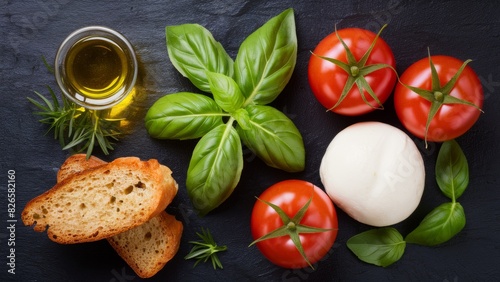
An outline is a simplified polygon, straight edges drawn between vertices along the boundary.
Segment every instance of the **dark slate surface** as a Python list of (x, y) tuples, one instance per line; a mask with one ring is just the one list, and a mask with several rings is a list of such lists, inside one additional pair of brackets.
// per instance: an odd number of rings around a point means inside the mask
[[(75, 245), (58, 245), (21, 224), (19, 215), (27, 201), (53, 185), (57, 169), (68, 155), (50, 135), (43, 135), (48, 128), (38, 123), (32, 113), (34, 109), (25, 99), (36, 90), (45, 93), (45, 85), (55, 86), (54, 78), (44, 67), (41, 56), (53, 61), (58, 44), (73, 30), (88, 25), (105, 25), (122, 32), (135, 46), (141, 65), (141, 78), (145, 99), (140, 103), (134, 132), (121, 140), (110, 156), (97, 155), (107, 160), (122, 156), (134, 155), (143, 158), (156, 158), (170, 166), (181, 186), (177, 197), (168, 210), (184, 223), (185, 229), (179, 254), (152, 281), (460, 281), (500, 281), (500, 213), (498, 209), (500, 198), (498, 177), (500, 164), (499, 102), (500, 82), (500, 3), (492, 1), (369, 1), (277, 1), (218, 0), (214, 1), (109, 1), (33, 0), (22, 1), (2, 0), (0, 4), (0, 115), (1, 120), (0, 203), (0, 281), (140, 281), (106, 242)], [(402, 128), (395, 115), (391, 100), (386, 105), (386, 110), (355, 118), (342, 117), (326, 112), (313, 96), (307, 83), (307, 63), (312, 49), (325, 36), (333, 31), (335, 23), (339, 28), (355, 26), (377, 31), (383, 22), (390, 24), (382, 35), (395, 52), (399, 74), (412, 63), (427, 55), (427, 46), (435, 54), (447, 54), (464, 60), (471, 57), (474, 61), (471, 65), (482, 81), (486, 96), (484, 113), (470, 132), (458, 139), (469, 160), (471, 176), (469, 188), (460, 200), (466, 211), (467, 225), (457, 237), (440, 247), (432, 248), (409, 245), (401, 261), (385, 269), (361, 263), (346, 247), (347, 238), (369, 228), (354, 221), (339, 211), (339, 234), (336, 244), (314, 271), (309, 269), (289, 270), (276, 267), (263, 258), (257, 249), (247, 247), (251, 241), (249, 217), (256, 196), (267, 187), (278, 181), (291, 178), (305, 179), (321, 186), (318, 171), (321, 158), (328, 144), (338, 131), (355, 122), (366, 120), (379, 120)], [(289, 174), (265, 166), (246, 151), (243, 175), (237, 190), (225, 204), (205, 218), (200, 218), (193, 213), (184, 185), (187, 166), (195, 141), (160, 141), (149, 138), (141, 121), (145, 110), (157, 99), (167, 93), (195, 89), (174, 69), (166, 54), (164, 26), (186, 23), (199, 23), (208, 28), (233, 57), (243, 39), (270, 18), (289, 7), (295, 8), (299, 49), (297, 65), (291, 83), (272, 105), (290, 115), (303, 135), (307, 152), (307, 167), (303, 173)], [(228, 245), (229, 250), (220, 256), (225, 269), (214, 271), (209, 264), (192, 268), (192, 262), (182, 259), (200, 227), (210, 228), (218, 242)], [(414, 228), (427, 212), (446, 200), (435, 185), (433, 169), (439, 145), (433, 143), (428, 150), (423, 150), (421, 141), (414, 139), (421, 147), (427, 171), (427, 186), (420, 206), (408, 220), (396, 226), (404, 235)], [(7, 170), (16, 171), (16, 213), (18, 221), (15, 232), (16, 275), (7, 274), (7, 250), (10, 233), (7, 228)]]

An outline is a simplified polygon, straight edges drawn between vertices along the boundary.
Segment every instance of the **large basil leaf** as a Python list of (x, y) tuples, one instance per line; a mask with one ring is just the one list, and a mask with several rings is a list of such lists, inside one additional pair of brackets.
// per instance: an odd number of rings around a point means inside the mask
[(293, 9), (290, 8), (273, 18), (246, 38), (240, 47), (235, 62), (235, 78), (243, 93), (247, 99), (246, 105), (251, 103), (262, 104), (267, 104), (273, 101), (283, 89), (290, 79), (296, 63), (297, 51), (297, 42)]
[(249, 115), (250, 120), (246, 130), (237, 125), (237, 130), (244, 144), (268, 165), (277, 168), (290, 172), (294, 172), (303, 171), (305, 164), (305, 150), (301, 134), (293, 123), (286, 115), (270, 106), (260, 105), (250, 105), (245, 108)]
[(220, 108), (214, 101), (205, 95), (186, 92), (181, 92), (163, 96), (154, 103), (147, 112), (145, 119), (145, 125), (148, 132), (152, 137), (160, 139), (186, 139), (199, 138), (217, 126), (223, 124), (222, 117), (224, 114)]
[(467, 159), (459, 145), (454, 139), (443, 143), (438, 154), (435, 170), (437, 183), (442, 192), (448, 197), (454, 201), (462, 195), (469, 183), (469, 171)]
[(369, 230), (351, 237), (347, 242), (347, 247), (361, 260), (365, 262), (379, 266), (387, 267), (397, 261), (402, 257), (407, 243), (404, 241), (402, 236), (395, 228), (389, 227), (380, 228)]
[(428, 246), (434, 246), (446, 242), (462, 230), (466, 224), (466, 220), (463, 207), (457, 202), (448, 202), (439, 206), (430, 212), (422, 221), (417, 228), (407, 235), (405, 239), (408, 243), (411, 243)]
[(194, 206), (200, 215), (204, 215), (218, 206), (230, 196), (239, 181), (243, 165), (243, 158), (240, 138), (239, 137), (231, 122), (218, 126), (201, 138), (195, 148), (188, 168), (186, 185), (189, 196)]
[(230, 113), (240, 109), (243, 104), (245, 99), (234, 79), (225, 75), (211, 72), (208, 72), (207, 75), (211, 91), (217, 104), (225, 111)]
[(197, 24), (185, 24), (176, 26), (166, 26), (166, 38), (168, 54), (172, 63), (181, 74), (186, 77), (199, 89), (206, 92), (211, 91), (206, 76), (206, 71), (214, 72), (224, 74), (231, 77), (233, 76), (233, 61), (220, 43), (216, 41), (208, 30)]

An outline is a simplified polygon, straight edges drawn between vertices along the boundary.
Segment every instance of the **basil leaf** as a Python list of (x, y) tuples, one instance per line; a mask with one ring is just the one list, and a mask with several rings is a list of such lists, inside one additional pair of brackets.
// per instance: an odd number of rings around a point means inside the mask
[(235, 111), (240, 108), (244, 104), (245, 99), (234, 79), (225, 75), (211, 72), (207, 72), (207, 76), (209, 83), (211, 91), (217, 104), (225, 111), (230, 113)]
[(211, 99), (205, 95), (186, 92), (181, 92), (163, 96), (154, 103), (147, 112), (145, 119), (145, 125), (148, 132), (152, 137), (160, 139), (188, 139), (199, 138), (217, 126), (223, 124), (221, 116), (225, 115), (217, 104)]
[(250, 119), (248, 112), (243, 108), (237, 110), (233, 113), (231, 115), (238, 123), (239, 126), (244, 130), (248, 130), (251, 128)]
[(227, 124), (220, 125), (209, 132), (200, 139), (193, 152), (191, 160), (189, 164), (186, 183), (188, 194), (196, 210), (203, 216), (218, 206), (230, 196), (239, 181), (243, 165), (243, 158), (240, 138), (232, 125), (232, 121)]
[(297, 54), (297, 42), (293, 9), (290, 8), (270, 20), (246, 38), (240, 46), (235, 63), (235, 78), (241, 90), (247, 99), (246, 106), (252, 103), (259, 104), (267, 104), (273, 101), (285, 87), (289, 80), (295, 67)]
[(467, 160), (460, 146), (454, 139), (443, 143), (438, 154), (435, 170), (436, 180), (441, 191), (448, 197), (454, 201), (462, 195), (469, 183), (469, 169)]
[(199, 89), (206, 92), (210, 91), (209, 84), (206, 75), (206, 71), (214, 72), (224, 74), (231, 77), (233, 76), (233, 61), (220, 43), (216, 41), (208, 30), (197, 24), (185, 24), (176, 26), (166, 26), (166, 41), (168, 54), (172, 63), (181, 74), (186, 77)]
[(379, 228), (366, 231), (351, 237), (347, 242), (347, 247), (361, 260), (365, 262), (379, 266), (387, 267), (397, 261), (402, 257), (407, 243), (404, 241), (402, 236), (395, 228), (389, 227)]
[(406, 242), (411, 243), (428, 246), (434, 246), (446, 242), (462, 230), (465, 226), (466, 220), (463, 208), (458, 202), (447, 202), (437, 207), (428, 214), (422, 221), (418, 227), (406, 236)]
[(290, 119), (286, 115), (270, 106), (260, 105), (250, 105), (245, 108), (249, 114), (250, 120), (250, 127), (246, 130), (239, 125), (236, 128), (244, 144), (268, 165), (277, 168), (290, 172), (296, 172), (304, 170), (305, 164), (305, 150), (301, 134)]

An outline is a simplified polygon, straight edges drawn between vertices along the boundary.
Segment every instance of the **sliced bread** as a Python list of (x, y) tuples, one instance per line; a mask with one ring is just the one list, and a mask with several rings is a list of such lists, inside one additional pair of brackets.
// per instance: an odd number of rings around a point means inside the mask
[(179, 248), (183, 226), (181, 222), (176, 220), (175, 217), (165, 212), (163, 212), (146, 223), (138, 227), (111, 237), (106, 239), (134, 271), (140, 278), (148, 278), (154, 275), (164, 267), (175, 255)]
[(49, 238), (56, 242), (65, 244), (95, 241), (113, 236), (143, 224), (164, 210), (177, 193), (177, 185), (168, 167), (159, 164), (157, 160), (142, 161), (134, 157), (126, 157), (76, 173), (58, 183), (51, 189), (28, 202), (21, 215), (22, 220), (25, 225), (33, 226), (34, 230), (40, 232), (46, 231)]
[[(174, 257), (178, 250), (183, 229), (182, 223), (176, 220), (175, 217), (164, 211), (142, 225), (108, 238), (108, 242), (134, 271), (140, 278), (148, 278), (153, 276), (159, 271)], [(67, 159), (58, 171), (57, 178), (59, 182), (70, 176), (93, 167), (106, 164), (106, 162), (93, 156), (87, 160), (85, 154), (75, 154)]]

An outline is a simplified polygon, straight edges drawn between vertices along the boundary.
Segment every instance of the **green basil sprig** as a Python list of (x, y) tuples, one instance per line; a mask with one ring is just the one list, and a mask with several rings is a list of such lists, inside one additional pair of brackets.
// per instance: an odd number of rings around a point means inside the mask
[(162, 139), (190, 139), (201, 138), (194, 149), (187, 173), (186, 187), (192, 203), (200, 215), (205, 215), (226, 200), (238, 184), (243, 166), (242, 144), (246, 146), (269, 166), (291, 172), (303, 171), (305, 164), (305, 150), (301, 134), (291, 120), (281, 112), (269, 105), (282, 91), (290, 79), (296, 63), (297, 51), (297, 42), (293, 9), (288, 9), (270, 20), (246, 38), (241, 44), (234, 62), (220, 43), (216, 41), (208, 30), (198, 24), (187, 24), (166, 27), (166, 37), (168, 54), (174, 67), (200, 90), (213, 94), (213, 99), (203, 94), (180, 92), (166, 95), (155, 102), (146, 114), (145, 123), (148, 132), (152, 137)]
[(465, 227), (466, 221), (464, 210), (461, 204), (455, 200), (463, 194), (469, 182), (469, 170), (467, 160), (462, 150), (459, 145), (454, 139), (443, 143), (438, 154), (435, 170), (436, 180), (440, 189), (444, 195), (451, 199), (451, 202), (447, 202), (440, 205), (431, 211), (421, 222), (418, 226), (403, 239), (400, 233), (394, 228), (383, 228), (370, 230), (354, 236), (348, 240), (347, 245), (350, 250), (357, 255), (357, 257), (363, 261), (380, 266), (388, 266), (400, 259), (404, 251), (405, 243), (416, 244), (426, 246), (436, 246), (449, 240), (457, 234)]
[(466, 221), (464, 210), (460, 203), (455, 200), (462, 195), (466, 188), (469, 182), (469, 174), (468, 163), (464, 154), (458, 143), (454, 139), (443, 143), (439, 152), (436, 164), (435, 172), (438, 185), (443, 194), (450, 198), (451, 202), (442, 204), (429, 213), (422, 221), (418, 227), (409, 234), (405, 238), (408, 243), (421, 244), (419, 245), (433, 246), (441, 244), (452, 238), (464, 228)]

